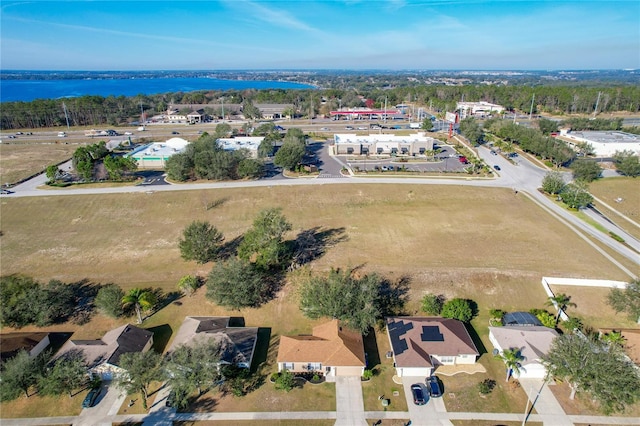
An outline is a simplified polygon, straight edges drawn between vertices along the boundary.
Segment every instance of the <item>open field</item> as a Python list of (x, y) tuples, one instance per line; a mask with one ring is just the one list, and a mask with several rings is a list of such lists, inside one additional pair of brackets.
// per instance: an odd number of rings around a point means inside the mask
[(0, 146), (0, 184), (13, 183), (17, 182), (43, 170), (49, 165), (58, 163), (72, 157), (74, 151), (78, 148), (78, 144), (50, 143), (26, 143), (18, 142), (8, 143), (5, 140)]
[[(596, 180), (590, 184), (590, 192), (596, 197), (637, 223), (640, 223), (640, 180), (636, 178), (626, 177), (615, 177)], [(640, 228), (619, 217), (619, 215), (602, 205), (596, 201), (595, 206), (604, 213), (608, 215), (617, 225), (635, 237), (640, 239)], [(616, 202), (617, 199), (622, 199), (622, 201)]]
[[(297, 308), (297, 282), (307, 274), (324, 272), (333, 267), (362, 267), (364, 271), (374, 271), (393, 279), (408, 278), (411, 289), (406, 314), (418, 314), (419, 300), (426, 292), (476, 300), (481, 314), (472, 322), (485, 348), (481, 361), (499, 384), (505, 368), (490, 356), (491, 348), (487, 336), (488, 310), (495, 307), (505, 310), (543, 308), (546, 296), (539, 281), (542, 275), (625, 280), (629, 278), (556, 220), (541, 212), (532, 202), (505, 189), (374, 184), (205, 190), (159, 193), (2, 199), (0, 266), (1, 274), (24, 273), (44, 282), (54, 278), (69, 282), (84, 280), (99, 284), (114, 282), (126, 289), (147, 286), (174, 292), (179, 278), (186, 274), (207, 275), (212, 266), (182, 261), (177, 246), (183, 228), (194, 220), (207, 220), (223, 232), (228, 242), (244, 233), (260, 209), (279, 206), (294, 228), (287, 238), (294, 238), (299, 231), (313, 229), (330, 234), (322, 257), (292, 274), (275, 299), (258, 309), (227, 310), (206, 301), (204, 287), (191, 297), (185, 297), (152, 315), (143, 325), (163, 333), (156, 349), (165, 350), (186, 315), (227, 315), (244, 317), (246, 325), (266, 328), (270, 337), (263, 373), (274, 372), (278, 337), (285, 334), (308, 334), (319, 321), (307, 320)], [(97, 338), (121, 323), (96, 313), (87, 325), (63, 324), (46, 328), (52, 331), (75, 331), (74, 339)], [(267, 384), (245, 398), (216, 399), (216, 410), (262, 411), (275, 405), (265, 405), (259, 398), (273, 398), (271, 387)], [(518, 406), (525, 397), (521, 389), (510, 396), (496, 388), (494, 397), (499, 407)], [(476, 388), (476, 377), (458, 385), (445, 376), (444, 384), (465, 393)], [(320, 392), (317, 399), (325, 410), (335, 406), (334, 389)], [(373, 391), (364, 390), (366, 409), (379, 389), (391, 386), (383, 374), (383, 384), (372, 382)], [(279, 408), (302, 409), (295, 401), (276, 393)], [(387, 344), (384, 333), (376, 339), (382, 357)], [(206, 206), (219, 199), (219, 206), (206, 211)], [(451, 411), (463, 409), (452, 404)]]

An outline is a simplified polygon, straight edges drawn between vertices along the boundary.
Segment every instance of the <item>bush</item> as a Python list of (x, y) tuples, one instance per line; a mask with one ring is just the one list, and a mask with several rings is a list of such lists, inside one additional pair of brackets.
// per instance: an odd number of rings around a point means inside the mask
[(365, 369), (363, 372), (362, 377), (363, 380), (370, 380), (373, 376), (373, 371), (369, 369)]
[(285, 371), (280, 372), (275, 380), (275, 388), (278, 390), (285, 390), (283, 391), (288, 392), (295, 387), (295, 376), (287, 370), (283, 370)]
[(427, 294), (422, 298), (421, 305), (421, 310), (425, 313), (429, 315), (440, 315), (443, 306), (443, 302), (442, 297), (431, 294)]
[(481, 394), (485, 395), (490, 394), (495, 387), (496, 385), (496, 381), (492, 379), (486, 379), (479, 383), (478, 384), (478, 390)]
[(474, 317), (474, 312), (472, 306), (472, 302), (469, 300), (459, 298), (455, 298), (445, 303), (442, 309), (441, 313), (442, 317), (456, 319), (463, 322), (468, 322)]
[(124, 291), (120, 287), (115, 284), (108, 284), (100, 288), (94, 302), (96, 307), (101, 310), (105, 314), (114, 318), (118, 318), (124, 314), (122, 300), (125, 295)]

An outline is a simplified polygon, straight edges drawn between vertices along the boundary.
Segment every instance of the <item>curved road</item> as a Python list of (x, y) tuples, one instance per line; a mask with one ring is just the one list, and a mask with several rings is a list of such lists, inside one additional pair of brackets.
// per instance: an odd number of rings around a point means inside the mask
[[(132, 193), (150, 193), (164, 191), (181, 191), (223, 188), (262, 187), (297, 185), (350, 184), (378, 184), (457, 185), (510, 188), (525, 193), (546, 210), (554, 215), (566, 224), (570, 224), (582, 234), (590, 236), (640, 266), (640, 241), (619, 228), (615, 224), (603, 221), (603, 225), (606, 229), (622, 237), (625, 241), (626, 245), (620, 243), (576, 217), (565, 209), (559, 206), (538, 191), (542, 180), (547, 171), (522, 157), (515, 158), (513, 163), (502, 156), (491, 154), (487, 147), (478, 148), (479, 156), (490, 166), (498, 165), (501, 169), (495, 179), (487, 178), (415, 178), (353, 177), (345, 178), (336, 172), (346, 165), (337, 158), (329, 155), (327, 144), (323, 144), (323, 149), (316, 154), (322, 161), (320, 179), (272, 179), (253, 181), (231, 182), (193, 183), (168, 185), (147, 185), (99, 188), (47, 189), (37, 189), (46, 183), (46, 177), (42, 174), (11, 189), (15, 192), (2, 198), (48, 196), (103, 194)], [(636, 278), (634, 274), (618, 264), (631, 278)], [(64, 170), (70, 169), (70, 163), (65, 163), (60, 167)]]

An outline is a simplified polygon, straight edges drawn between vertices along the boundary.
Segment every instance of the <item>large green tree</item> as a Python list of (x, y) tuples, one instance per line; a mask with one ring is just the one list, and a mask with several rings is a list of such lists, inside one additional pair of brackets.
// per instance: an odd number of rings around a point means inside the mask
[(152, 382), (164, 380), (165, 376), (164, 364), (162, 356), (153, 350), (145, 352), (132, 352), (121, 355), (119, 362), (119, 366), (125, 370), (126, 374), (121, 375), (118, 379), (118, 386), (126, 390), (129, 395), (138, 392), (142, 395), (142, 404), (144, 409), (147, 410), (147, 401), (149, 394), (149, 387)]
[(94, 302), (95, 306), (107, 315), (114, 318), (118, 318), (124, 314), (123, 304), (122, 301), (125, 296), (124, 292), (118, 285), (111, 283), (103, 286), (99, 289)]
[(570, 208), (575, 209), (585, 208), (593, 202), (593, 197), (589, 192), (586, 184), (579, 181), (578, 182), (568, 183), (563, 189), (559, 196), (564, 203)]
[(554, 195), (560, 194), (566, 185), (562, 173), (553, 171), (545, 175), (542, 181), (542, 187), (543, 191), (549, 194)]
[(244, 307), (256, 307), (262, 304), (268, 297), (271, 288), (271, 284), (265, 275), (248, 261), (237, 258), (233, 258), (225, 262), (218, 262), (213, 268), (209, 275), (207, 282), (207, 290), (206, 297), (211, 300), (220, 305), (239, 310)]
[(622, 151), (617, 151), (613, 156), (614, 163), (618, 172), (623, 175), (632, 177), (636, 177), (640, 176), (640, 158), (637, 154), (630, 150), (626, 150)]
[(570, 398), (574, 399), (576, 392), (585, 392), (599, 403), (603, 411), (607, 414), (618, 411), (622, 411), (640, 399), (640, 374), (632, 362), (624, 355), (620, 349), (599, 340), (588, 339), (579, 334), (569, 334), (559, 336), (554, 340), (548, 353), (542, 357), (552, 378), (567, 382), (571, 388)]
[(78, 389), (86, 385), (89, 379), (87, 369), (81, 352), (72, 352), (55, 360), (53, 364), (39, 383), (40, 392), (45, 395), (58, 395), (66, 393), (71, 397), (73, 396), (73, 391)]
[(636, 279), (628, 283), (624, 289), (611, 288), (607, 300), (609, 305), (617, 312), (626, 312), (631, 320), (636, 321), (640, 324), (640, 280)]
[[(214, 339), (202, 339), (189, 346), (185, 345), (181, 345), (169, 354), (165, 366), (165, 370), (168, 376), (168, 381), (173, 390), (177, 390), (176, 395), (188, 395), (196, 389), (201, 396), (213, 383), (218, 376), (218, 366), (220, 359), (220, 354), (223, 349), (222, 343)], [(186, 398), (176, 398), (177, 405), (182, 409), (185, 404)]]
[(251, 229), (246, 232), (238, 248), (238, 256), (242, 259), (255, 263), (256, 266), (264, 270), (281, 267), (290, 254), (287, 246), (284, 240), (285, 233), (291, 230), (291, 225), (282, 214), (281, 209), (275, 208), (261, 210), (254, 221)]
[(152, 308), (156, 302), (156, 296), (152, 291), (138, 288), (133, 288), (122, 299), (122, 303), (125, 307), (132, 306), (134, 307), (137, 317), (138, 324), (142, 324), (142, 311), (146, 311)]
[(2, 363), (0, 386), (0, 401), (7, 401), (15, 399), (22, 393), (28, 398), (30, 395), (29, 391), (35, 386), (44, 372), (44, 367), (43, 356), (37, 357), (31, 357), (28, 352), (21, 350), (12, 358), (6, 360)]
[(183, 230), (183, 238), (180, 239), (179, 246), (182, 258), (186, 260), (195, 260), (198, 264), (203, 264), (215, 259), (215, 258), (221, 247), (224, 237), (222, 233), (208, 222), (204, 221), (194, 221)]
[(572, 170), (574, 179), (583, 181), (587, 182), (591, 182), (601, 177), (602, 169), (598, 163), (594, 160), (581, 158), (574, 161), (571, 165)]
[(288, 170), (294, 170), (301, 162), (306, 152), (306, 147), (304, 139), (287, 135), (284, 139), (283, 144), (277, 152), (274, 158), (274, 164)]
[(361, 332), (366, 335), (369, 330), (383, 314), (379, 301), (383, 279), (375, 273), (361, 277), (356, 277), (353, 271), (348, 270), (332, 269), (327, 276), (314, 276), (303, 282), (300, 291), (300, 308), (307, 317), (314, 319), (322, 317), (335, 318), (345, 322), (348, 326)]

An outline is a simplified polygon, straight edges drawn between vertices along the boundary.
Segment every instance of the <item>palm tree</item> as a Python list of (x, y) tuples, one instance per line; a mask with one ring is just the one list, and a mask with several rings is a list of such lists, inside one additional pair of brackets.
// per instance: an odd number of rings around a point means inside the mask
[(555, 326), (557, 327), (559, 320), (561, 312), (565, 310), (569, 306), (576, 307), (576, 304), (570, 301), (571, 297), (563, 293), (557, 294), (559, 295), (549, 297), (545, 305), (556, 307), (558, 311), (555, 320)]
[(142, 323), (141, 311), (149, 309), (156, 303), (156, 297), (151, 291), (145, 290), (138, 288), (134, 288), (129, 291), (122, 299), (123, 306), (133, 305), (135, 309), (137, 315), (138, 321), (138, 325)]
[(521, 350), (517, 348), (510, 348), (504, 350), (501, 354), (497, 355), (505, 364), (507, 368), (507, 372), (506, 381), (508, 382), (513, 373), (519, 373), (522, 366), (520, 361), (525, 360), (521, 353)]

